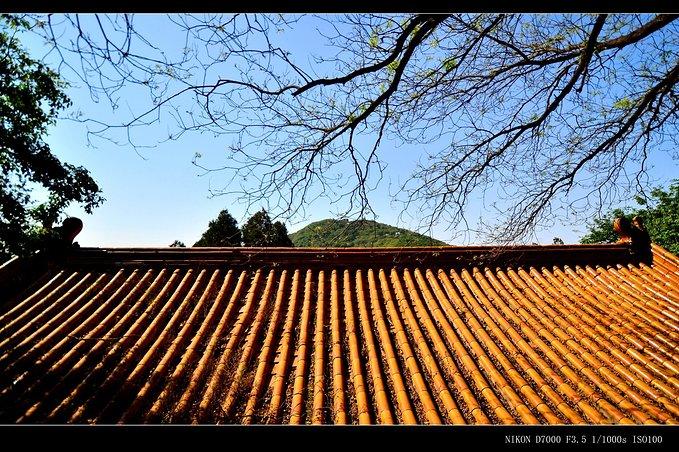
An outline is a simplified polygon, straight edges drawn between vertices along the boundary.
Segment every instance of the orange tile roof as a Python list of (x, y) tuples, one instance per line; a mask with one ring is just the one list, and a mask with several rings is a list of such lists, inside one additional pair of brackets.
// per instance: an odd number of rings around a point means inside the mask
[[(627, 244), (610, 245), (386, 249), (83, 249), (53, 265), (0, 300), (0, 422), (80, 422), (115, 423), (161, 422), (337, 424), (405, 423), (460, 424), (678, 423), (679, 416), (679, 258), (653, 244), (653, 263), (636, 261)], [(6, 279), (17, 273), (18, 260), (0, 269)]]

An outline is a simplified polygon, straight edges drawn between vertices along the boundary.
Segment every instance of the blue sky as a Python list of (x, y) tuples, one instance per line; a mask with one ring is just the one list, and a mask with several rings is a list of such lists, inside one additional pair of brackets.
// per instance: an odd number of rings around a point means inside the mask
[[(199, 238), (210, 220), (225, 208), (242, 224), (247, 218), (246, 206), (237, 203), (232, 195), (210, 196), (210, 188), (222, 188), (226, 182), (224, 174), (218, 172), (201, 175), (202, 171), (191, 163), (195, 154), (200, 152), (205, 162), (217, 165), (223, 160), (230, 138), (196, 133), (160, 144), (154, 148), (138, 150), (102, 140), (94, 140), (94, 146), (88, 145), (85, 124), (61, 119), (50, 131), (47, 141), (56, 155), (62, 160), (87, 167), (102, 189), (106, 202), (89, 215), (76, 206), (71, 206), (66, 213), (83, 219), (85, 228), (77, 240), (83, 246), (166, 246), (176, 239), (190, 245)], [(377, 221), (415, 230), (420, 219), (420, 212), (409, 211), (402, 217), (400, 208), (392, 203), (392, 193), (409, 175), (415, 162), (426, 150), (385, 140), (380, 153), (388, 165), (380, 188), (371, 194)], [(113, 112), (106, 102), (93, 102), (87, 90), (78, 86), (71, 86), (67, 91), (75, 107), (89, 117), (108, 119), (127, 111), (140, 112), (149, 105), (147, 95), (130, 90), (125, 91), (119, 112)], [(294, 30), (284, 32), (285, 43), (294, 56), (326, 52), (313, 27), (321, 24), (306, 21)], [(183, 43), (179, 36), (173, 35), (162, 16), (147, 15), (136, 20), (137, 26), (149, 31), (145, 33), (168, 49), (180, 49)], [(297, 215), (286, 222), (290, 233), (313, 221), (335, 216), (339, 208), (322, 198), (307, 207), (305, 216)], [(585, 224), (558, 223), (536, 233), (539, 243), (551, 243), (553, 237), (558, 236), (568, 243), (575, 243), (585, 230)], [(459, 236), (459, 230), (440, 223), (431, 230), (432, 237), (457, 245), (479, 243), (475, 236)], [(654, 163), (651, 175), (661, 186), (676, 175), (676, 164), (666, 155), (661, 155)], [(160, 122), (152, 127), (137, 130), (137, 138), (150, 143), (161, 141), (171, 128), (169, 117), (162, 117)], [(34, 56), (41, 56), (45, 49), (34, 37), (23, 40)], [(468, 216), (472, 221), (486, 212), (480, 200), (471, 206)]]

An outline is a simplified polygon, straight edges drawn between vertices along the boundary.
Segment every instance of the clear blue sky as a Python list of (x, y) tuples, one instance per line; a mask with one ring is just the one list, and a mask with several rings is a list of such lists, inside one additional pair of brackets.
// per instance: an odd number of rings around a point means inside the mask
[[(234, 197), (226, 195), (211, 197), (208, 190), (212, 187), (224, 187), (225, 175), (218, 172), (200, 176), (201, 171), (191, 164), (196, 151), (201, 153), (206, 161), (219, 164), (231, 138), (197, 134), (187, 135), (175, 141), (168, 141), (154, 148), (136, 152), (131, 147), (98, 140), (88, 147), (85, 124), (62, 120), (51, 130), (47, 140), (55, 154), (62, 160), (87, 167), (102, 189), (106, 202), (89, 215), (76, 206), (69, 207), (66, 214), (82, 218), (86, 227), (77, 239), (82, 246), (166, 246), (176, 239), (190, 245), (199, 238), (210, 220), (225, 208), (241, 223), (247, 219), (246, 206), (237, 204)], [(381, 187), (371, 195), (377, 221), (407, 228), (417, 228), (420, 212), (410, 212), (399, 220), (400, 209), (391, 202), (391, 195), (408, 176), (415, 162), (424, 150), (385, 140), (381, 152), (388, 165)], [(314, 27), (320, 24), (306, 21), (293, 31), (284, 33), (285, 43), (297, 61), (304, 60), (306, 55), (325, 51)], [(136, 26), (144, 29), (147, 36), (170, 51), (180, 49), (183, 43), (180, 37), (169, 32), (166, 20), (161, 16), (149, 15), (136, 19)], [(93, 102), (84, 87), (72, 86), (67, 91), (75, 106), (89, 117), (111, 119), (114, 114), (106, 102)], [(334, 216), (339, 209), (322, 200), (308, 206), (305, 217), (293, 217), (286, 223), (290, 233), (311, 222)], [(575, 243), (585, 230), (585, 224), (562, 224), (558, 222), (546, 230), (538, 231), (537, 238), (540, 243), (551, 243), (553, 237), (558, 236), (568, 243)], [(677, 175), (676, 165), (666, 154), (657, 157), (650, 175), (661, 185)], [(452, 244), (479, 243), (475, 236), (460, 237), (455, 229), (443, 224), (433, 228), (432, 236)], [(160, 141), (171, 127), (171, 120), (164, 116), (156, 126), (138, 132), (149, 142)], [(133, 92), (126, 92), (121, 110), (138, 112), (148, 107), (147, 96)], [(41, 56), (45, 49), (35, 38), (24, 41), (34, 56)], [(486, 211), (478, 201), (467, 214), (472, 221)]]

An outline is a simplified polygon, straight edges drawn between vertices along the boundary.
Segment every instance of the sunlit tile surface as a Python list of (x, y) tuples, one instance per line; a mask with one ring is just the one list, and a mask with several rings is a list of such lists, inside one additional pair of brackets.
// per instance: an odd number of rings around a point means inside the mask
[[(224, 251), (174, 251), (172, 257), (157, 257), (151, 249), (101, 253), (87, 251), (48, 272), (17, 296), (0, 303), (0, 422), (101, 423), (349, 423), (354, 424), (391, 423), (464, 424), (676, 423), (679, 419), (679, 259), (654, 244), (652, 265), (618, 260), (620, 245), (593, 247), (524, 247), (503, 261), (477, 259), (490, 249), (475, 248), (425, 249), (409, 254), (403, 250), (259, 250), (234, 258)], [(604, 263), (596, 263), (596, 254), (615, 251)]]

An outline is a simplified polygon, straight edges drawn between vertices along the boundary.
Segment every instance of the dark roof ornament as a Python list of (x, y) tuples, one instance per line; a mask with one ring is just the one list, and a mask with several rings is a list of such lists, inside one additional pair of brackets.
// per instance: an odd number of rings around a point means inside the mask
[(62, 256), (69, 253), (75, 248), (79, 248), (79, 244), (73, 242), (75, 238), (83, 229), (83, 222), (79, 218), (73, 217), (68, 217), (63, 221), (61, 226), (55, 227), (52, 234), (44, 241), (42, 250), (48, 255), (52, 257)]
[(83, 222), (79, 218), (73, 217), (68, 217), (63, 221), (62, 225), (58, 228), (60, 237), (63, 241), (71, 245), (76, 236), (82, 231), (83, 227)]
[(616, 217), (613, 222), (613, 230), (619, 236), (618, 243), (631, 243), (632, 227), (631, 222), (625, 217)]
[(652, 256), (650, 236), (643, 223), (642, 217), (635, 215), (631, 221), (625, 217), (618, 217), (613, 220), (613, 230), (618, 234), (619, 238), (618, 243), (629, 243), (633, 254), (639, 257), (643, 260), (650, 260)]

